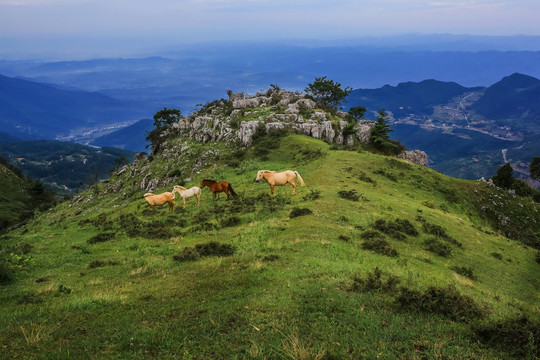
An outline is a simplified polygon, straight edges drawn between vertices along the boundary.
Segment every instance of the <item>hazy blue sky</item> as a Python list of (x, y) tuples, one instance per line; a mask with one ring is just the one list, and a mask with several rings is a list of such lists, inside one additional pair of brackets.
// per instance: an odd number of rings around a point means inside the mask
[[(103, 39), (115, 40), (120, 39), (137, 40), (140, 46), (222, 40), (252, 40), (318, 38), (325, 39), (408, 33), (441, 33), (487, 35), (540, 35), (540, 27), (538, 19), (540, 12), (540, 0), (308, 0), (89, 0), (0, 0), (0, 38), (4, 39), (0, 45), (14, 48), (32, 45), (37, 52), (40, 44), (61, 48), (67, 44), (64, 40), (70, 37), (72, 41), (94, 39), (88, 46), (94, 46)], [(56, 39), (57, 43), (50, 43), (50, 39)]]

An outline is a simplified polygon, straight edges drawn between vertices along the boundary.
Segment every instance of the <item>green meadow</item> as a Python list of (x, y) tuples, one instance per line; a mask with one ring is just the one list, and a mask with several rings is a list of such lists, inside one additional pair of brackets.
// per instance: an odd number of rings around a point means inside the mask
[[(300, 134), (264, 138), (246, 150), (224, 143), (203, 144), (171, 138), (166, 148), (178, 156), (157, 155), (128, 165), (125, 171), (42, 214), (29, 223), (2, 236), (2, 282), (0, 286), (0, 358), (33, 359), (534, 359), (540, 357), (540, 261), (538, 256), (540, 225), (539, 206), (529, 198), (515, 197), (486, 183), (451, 178), (431, 169), (362, 150), (346, 151)], [(163, 205), (154, 216), (145, 201), (140, 184), (144, 177), (160, 179), (156, 193), (172, 190), (173, 185), (198, 186), (203, 178), (230, 181), (238, 197), (227, 201), (223, 193), (215, 203), (208, 188), (203, 189), (200, 207), (192, 197), (184, 210), (179, 196), (173, 214)], [(292, 186), (277, 187), (273, 198), (266, 182), (254, 182), (257, 170), (298, 170), (306, 184), (292, 197)]]

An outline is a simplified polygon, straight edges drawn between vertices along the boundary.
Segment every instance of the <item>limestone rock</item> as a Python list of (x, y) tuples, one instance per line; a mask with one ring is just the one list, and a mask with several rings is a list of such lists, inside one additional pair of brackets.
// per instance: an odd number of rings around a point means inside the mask
[(397, 157), (415, 164), (424, 166), (428, 164), (429, 158), (427, 154), (423, 151), (419, 150), (413, 150), (411, 151), (404, 151), (400, 154)]

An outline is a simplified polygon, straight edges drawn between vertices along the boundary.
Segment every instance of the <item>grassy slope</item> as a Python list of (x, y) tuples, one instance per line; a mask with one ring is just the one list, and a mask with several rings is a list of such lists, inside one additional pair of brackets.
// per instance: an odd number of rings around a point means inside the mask
[[(455, 321), (441, 315), (403, 310), (390, 294), (379, 291), (348, 292), (355, 275), (363, 277), (377, 267), (400, 278), (401, 284), (415, 290), (454, 284), (461, 294), (473, 297), (476, 303), (489, 310), (484, 321), (495, 321), (525, 314), (538, 319), (540, 279), (534, 251), (496, 234), (479, 218), (468, 197), (475, 191), (486, 191), (483, 184), (450, 178), (432, 170), (364, 152), (330, 151), (326, 143), (302, 136), (288, 136), (264, 161), (246, 160), (236, 166), (218, 165), (195, 176), (189, 186), (198, 185), (199, 179), (212, 177), (230, 181), (246, 202), (212, 202), (209, 190), (205, 188), (200, 209), (190, 200), (187, 208), (168, 215), (164, 206), (156, 217), (150, 217), (140, 189), (131, 186), (132, 178), (111, 179), (124, 182), (124, 193), (82, 197), (40, 217), (25, 229), (1, 240), (8, 245), (32, 244), (31, 261), (19, 274), (16, 282), (2, 285), (0, 299), (3, 305), (0, 320), (0, 355), (7, 357), (64, 358), (345, 358), (492, 358), (508, 356), (478, 344), (467, 321)], [(399, 255), (390, 258), (362, 249), (362, 229), (369, 229), (377, 219), (397, 219), (408, 219), (421, 233), (400, 241), (386, 238)], [(292, 198), (290, 186), (278, 188), (274, 200), (260, 194), (269, 193), (268, 185), (253, 182), (257, 169), (289, 169), (299, 170), (307, 185)], [(445, 229), (450, 236), (463, 244), (463, 250), (453, 245), (450, 257), (440, 257), (424, 249), (423, 241), (428, 237), (415, 217), (419, 215)], [(187, 246), (216, 241), (237, 247), (234, 256), (206, 257), (185, 263), (172, 260)], [(176, 167), (193, 165), (194, 160), (180, 157), (150, 164), (154, 172), (162, 176)], [(160, 237), (155, 230), (135, 236), (126, 234), (140, 220), (148, 227), (157, 222), (165, 231)], [(340, 198), (337, 191), (354, 189), (363, 196), (358, 202)], [(98, 233), (115, 233), (113, 240), (92, 244), (86, 242)], [(472, 267), (475, 280), (454, 273), (452, 266)], [(289, 219), (292, 208), (309, 208), (314, 214)], [(192, 144), (191, 153), (202, 157), (206, 146)], [(456, 189), (453, 203), (438, 189)], [(241, 223), (223, 227), (223, 219), (238, 217)], [(173, 183), (157, 190), (171, 191)], [(304, 196), (319, 192), (317, 200)], [(502, 255), (502, 261), (491, 255), (494, 251)], [(218, 144), (222, 153), (230, 151)], [(325, 156), (316, 158), (320, 149)], [(139, 169), (148, 164), (133, 165)]]
[(28, 203), (30, 196), (26, 193), (28, 184), (22, 179), (17, 176), (10, 170), (0, 163), (0, 187), (2, 190), (0, 194), (0, 224), (5, 225), (12, 223), (18, 220), (19, 216), (28, 212)]

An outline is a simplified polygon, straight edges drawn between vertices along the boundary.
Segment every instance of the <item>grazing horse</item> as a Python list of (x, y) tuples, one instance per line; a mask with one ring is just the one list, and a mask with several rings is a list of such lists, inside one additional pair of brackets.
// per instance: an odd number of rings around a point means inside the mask
[(295, 195), (296, 187), (295, 180), (297, 177), (300, 182), (301, 186), (305, 185), (303, 180), (299, 173), (296, 171), (287, 170), (279, 173), (272, 171), (265, 170), (261, 170), (257, 172), (257, 175), (255, 181), (258, 182), (262, 179), (265, 179), (269, 185), (271, 189), (271, 194), (274, 195), (274, 187), (284, 185), (288, 183), (293, 186), (293, 190), (292, 195)]
[(189, 189), (187, 189), (184, 187), (177, 185), (173, 187), (172, 194), (179, 193), (183, 199), (184, 207), (185, 209), (186, 205), (186, 199), (191, 197), (196, 196), (197, 200), (197, 206), (201, 205), (200, 204), (201, 189), (198, 187), (193, 187)]
[(175, 195), (173, 193), (169, 192), (163, 192), (165, 193), (158, 194), (148, 193), (144, 194), (144, 197), (147, 202), (152, 208), (154, 214), (156, 214), (156, 210), (155, 206), (160, 206), (166, 204), (164, 203), (168, 203), (169, 207), (169, 212), (173, 212), (173, 208), (176, 204), (174, 200)]
[(216, 182), (218, 181), (206, 179), (201, 181), (200, 187), (201, 189), (207, 186), (209, 187), (213, 194), (213, 200), (215, 201), (216, 197), (216, 193), (223, 192), (225, 192), (227, 196), (227, 200), (229, 200), (231, 194), (234, 198), (238, 196), (234, 191), (231, 185), (231, 184), (226, 181)]

